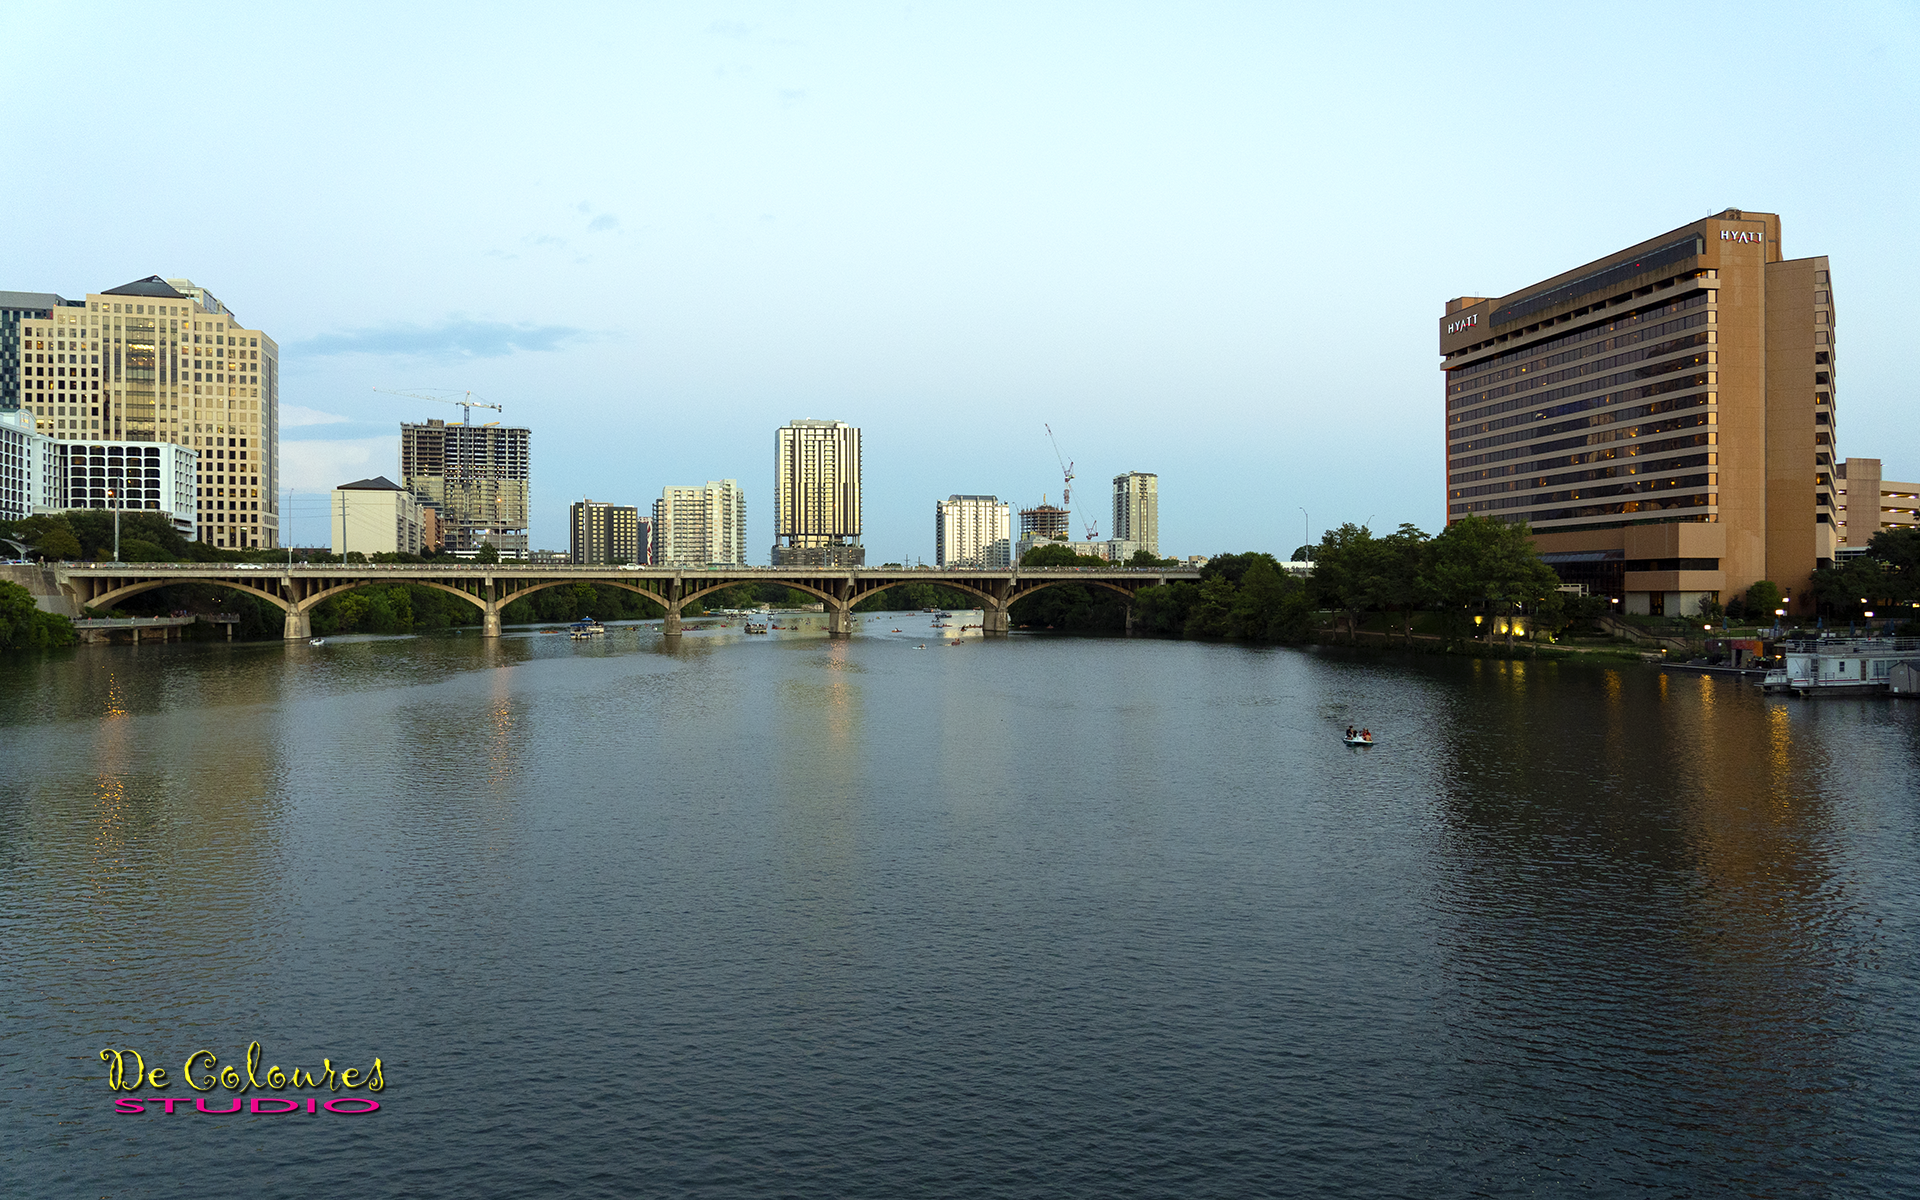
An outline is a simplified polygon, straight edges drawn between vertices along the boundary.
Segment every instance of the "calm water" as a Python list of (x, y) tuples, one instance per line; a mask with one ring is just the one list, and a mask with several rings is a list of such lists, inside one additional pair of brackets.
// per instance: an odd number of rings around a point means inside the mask
[[(920, 615), (870, 619), (862, 637), (694, 635), (677, 654), (631, 628), (593, 645), (548, 634), (85, 650), (0, 661), (0, 1185), (7, 1196), (1098, 1196), (1912, 1196), (1920, 1171), (1919, 707), (1883, 701), (1774, 702), (1747, 685), (1651, 670), (1397, 659), (1137, 640), (936, 641)], [(384, 1066), (377, 1114), (116, 1114), (100, 1048), (137, 1048), (171, 1075), (200, 1047), (235, 1060), (257, 1039), (269, 1064)], [(1352, 752), (1335, 735), (1351, 720), (1372, 727), (1381, 745)]]

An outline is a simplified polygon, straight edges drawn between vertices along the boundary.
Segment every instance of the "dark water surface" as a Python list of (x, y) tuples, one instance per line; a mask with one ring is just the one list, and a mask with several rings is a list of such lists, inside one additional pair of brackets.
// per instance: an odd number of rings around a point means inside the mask
[[(915, 616), (874, 620), (854, 641), (702, 634), (667, 654), (654, 633), (618, 629), (601, 645), (539, 635), (92, 649), (0, 660), (0, 1189), (8, 1196), (1561, 1196), (1912, 1196), (1920, 1186), (1920, 708), (1884, 700), (1777, 701), (1736, 683), (1654, 670), (1391, 658), (1136, 640), (931, 641)], [(174, 1080), (200, 1047), (237, 1061), (252, 1040), (282, 1067), (383, 1063), (382, 1110), (368, 1114), (116, 1114), (100, 1049), (136, 1048)], [(1335, 735), (1354, 720), (1382, 737), (1372, 751), (1348, 751)]]

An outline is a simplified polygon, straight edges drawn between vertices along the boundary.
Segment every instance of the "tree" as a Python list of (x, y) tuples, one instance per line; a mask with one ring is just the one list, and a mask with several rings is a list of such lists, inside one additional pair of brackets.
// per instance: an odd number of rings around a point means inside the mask
[(1312, 631), (1312, 607), (1302, 582), (1282, 572), (1269, 556), (1262, 554), (1245, 571), (1229, 610), (1228, 635), (1247, 639), (1292, 642), (1304, 641)]
[(1499, 522), (1476, 514), (1453, 522), (1430, 542), (1423, 585), (1446, 613), (1449, 644), (1457, 640), (1464, 627), (1462, 619), (1468, 606), (1496, 607), (1507, 614), (1508, 652), (1512, 651), (1514, 607), (1542, 599), (1558, 587), (1558, 577), (1538, 556), (1526, 525)]
[(484, 564), (497, 564), (500, 560), (499, 551), (490, 540), (482, 542), (475, 555), (473, 562)]
[(1048, 544), (1033, 547), (1021, 558), (1021, 568), (1061, 567), (1066, 566), (1091, 566), (1105, 568), (1113, 566), (1107, 560), (1095, 556), (1079, 555), (1068, 546), (1061, 544)]
[(1397, 531), (1375, 542), (1380, 589), (1379, 600), (1383, 607), (1399, 609), (1403, 615), (1403, 633), (1406, 645), (1411, 646), (1411, 617), (1414, 610), (1428, 602), (1430, 593), (1424, 570), (1428, 539), (1425, 533), (1410, 523), (1402, 523)]
[(41, 611), (28, 589), (12, 582), (0, 581), (0, 648), (40, 648), (69, 645), (78, 640), (67, 617)]
[(1365, 525), (1355, 525), (1349, 522), (1325, 532), (1314, 557), (1313, 587), (1316, 599), (1345, 612), (1351, 640), (1356, 641), (1360, 620), (1368, 609), (1377, 605), (1384, 588), (1383, 564), (1371, 531)]
[(1747, 590), (1745, 596), (1745, 610), (1749, 617), (1763, 621), (1774, 616), (1777, 609), (1783, 607), (1783, 597), (1778, 585), (1768, 579), (1754, 582)]

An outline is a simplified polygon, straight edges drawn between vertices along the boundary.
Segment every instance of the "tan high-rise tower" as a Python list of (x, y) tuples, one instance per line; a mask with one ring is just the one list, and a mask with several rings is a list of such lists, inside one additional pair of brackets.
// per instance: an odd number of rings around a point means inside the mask
[(278, 345), (261, 330), (246, 327), (210, 293), (187, 280), (150, 277), (49, 308), (21, 322), (20, 408), (32, 410), (36, 429), (60, 441), (169, 442), (198, 449), (196, 540), (232, 549), (278, 546)]
[(1728, 600), (1767, 579), (1789, 594), (1794, 612), (1811, 612), (1810, 574), (1834, 555), (1835, 311), (1827, 258), (1783, 259), (1777, 215), (1728, 210), (1498, 298), (1464, 297), (1449, 302), (1438, 328), (1445, 375), (1447, 520), (1474, 514), (1530, 524), (1539, 550), (1563, 577), (1613, 599), (1624, 612), (1689, 615), (1710, 599)]
[(861, 488), (861, 430), (843, 422), (820, 420), (795, 420), (777, 430), (776, 447), (773, 566), (863, 566)]
[(1157, 558), (1159, 553), (1157, 509), (1157, 474), (1130, 472), (1113, 478), (1113, 540), (1134, 543), (1137, 548)]

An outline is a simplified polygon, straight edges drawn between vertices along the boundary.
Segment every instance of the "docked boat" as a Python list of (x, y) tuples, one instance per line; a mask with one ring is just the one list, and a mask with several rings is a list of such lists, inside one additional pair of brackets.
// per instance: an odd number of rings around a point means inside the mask
[(1767, 672), (1761, 685), (1765, 690), (1803, 696), (1889, 693), (1891, 676), (1901, 665), (1920, 666), (1920, 638), (1826, 638), (1789, 641), (1782, 644), (1784, 667)]

